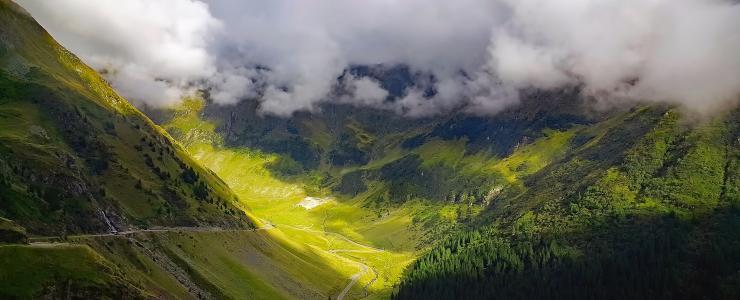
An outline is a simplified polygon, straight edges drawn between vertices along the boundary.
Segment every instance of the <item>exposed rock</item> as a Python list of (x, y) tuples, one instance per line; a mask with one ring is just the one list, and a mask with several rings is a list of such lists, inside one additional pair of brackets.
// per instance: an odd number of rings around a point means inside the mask
[(29, 135), (33, 137), (42, 141), (48, 141), (49, 137), (46, 130), (42, 127), (37, 125), (33, 125), (28, 128), (28, 131)]

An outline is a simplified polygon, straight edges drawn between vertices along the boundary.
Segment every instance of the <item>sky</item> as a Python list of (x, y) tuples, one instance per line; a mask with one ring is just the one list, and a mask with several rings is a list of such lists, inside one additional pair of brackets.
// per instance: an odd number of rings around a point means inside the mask
[[(638, 100), (670, 102), (704, 114), (737, 103), (740, 93), (740, 3), (727, 0), (316, 0), (213, 0), (95, 0), (18, 0), (58, 41), (96, 69), (107, 71), (105, 76), (120, 93), (132, 101), (157, 106), (170, 105), (196, 90), (208, 90), (213, 101), (227, 106), (247, 98), (258, 98), (263, 113), (288, 116), (297, 111), (314, 111), (329, 101), (386, 109), (411, 117), (438, 115), (457, 109), (476, 114), (493, 114), (519, 101), (519, 91), (526, 88), (553, 89), (577, 86), (587, 95), (609, 105)], [(405, 65), (415, 72), (433, 75), (435, 96), (413, 88), (395, 101), (385, 101), (388, 94), (374, 79), (347, 77), (341, 83), (351, 94), (339, 97), (331, 93), (341, 75), (350, 65)]]

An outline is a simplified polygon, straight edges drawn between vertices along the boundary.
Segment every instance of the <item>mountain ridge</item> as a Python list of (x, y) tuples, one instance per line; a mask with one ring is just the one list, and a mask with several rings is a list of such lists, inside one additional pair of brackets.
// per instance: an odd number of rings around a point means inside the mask
[[(0, 37), (3, 41), (2, 56), (3, 133), (3, 183), (11, 197), (27, 197), (39, 199), (44, 205), (38, 206), (32, 202), (4, 207), (6, 216), (28, 225), (31, 232), (40, 233), (42, 227), (54, 228), (39, 218), (39, 225), (29, 224), (30, 214), (46, 205), (64, 205), (65, 199), (77, 198), (78, 209), (97, 209), (92, 218), (72, 217), (78, 221), (89, 219), (91, 224), (77, 226), (72, 219), (67, 224), (70, 232), (113, 230), (110, 226), (124, 228), (132, 223), (161, 217), (137, 215), (147, 209), (134, 207), (133, 198), (157, 198), (165, 209), (180, 210), (191, 204), (186, 200), (199, 192), (202, 197), (212, 202), (217, 200), (225, 209), (233, 204), (233, 194), (219, 178), (190, 159), (170, 137), (108, 86), (100, 76), (59, 45), (21, 8), (5, 0), (1, 11), (4, 25)], [(136, 187), (133, 192), (125, 190), (114, 183), (113, 178), (120, 183), (124, 180), (134, 181)], [(169, 224), (200, 222), (181, 215), (182, 221), (154, 221)], [(248, 224), (244, 215), (240, 221), (225, 221), (224, 225)], [(172, 187), (184, 184), (191, 190), (189, 195)], [(35, 169), (29, 168), (34, 160), (45, 163)], [(215, 224), (234, 217), (221, 219), (215, 218), (205, 222)], [(241, 209), (231, 208), (233, 214)], [(150, 153), (143, 153), (146, 146)], [(151, 182), (152, 187), (143, 187)]]
[[(0, 147), (0, 298), (127, 298), (321, 299), (339, 297), (358, 299), (539, 298), (737, 298), (740, 266), (739, 120), (738, 107), (693, 123), (680, 108), (663, 103), (641, 102), (601, 110), (576, 87), (552, 90), (521, 89), (521, 101), (493, 115), (476, 115), (459, 109), (443, 115), (412, 118), (391, 110), (360, 107), (334, 100), (286, 118), (262, 113), (260, 99), (249, 98), (230, 106), (213, 103), (207, 90), (196, 93), (170, 107), (135, 107), (116, 93), (100, 75), (59, 44), (21, 8), (8, 0), (0, 0)], [(435, 79), (404, 66), (353, 66), (341, 75), (372, 79), (391, 92), (384, 101), (396, 101), (411, 89), (426, 87)], [(341, 76), (330, 97), (344, 97)]]

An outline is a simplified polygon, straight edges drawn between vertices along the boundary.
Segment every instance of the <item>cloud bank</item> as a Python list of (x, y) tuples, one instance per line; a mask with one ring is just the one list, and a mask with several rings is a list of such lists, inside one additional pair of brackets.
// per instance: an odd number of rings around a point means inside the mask
[[(257, 1), (223, 0), (206, 2), (195, 0), (100, 0), (96, 1), (68, 0), (53, 1), (25, 0), (18, 1), (65, 46), (96, 68), (109, 70), (108, 78), (125, 97), (155, 105), (171, 104), (195, 89), (209, 89), (212, 100), (228, 105), (246, 97), (259, 97), (264, 112), (287, 116), (298, 110), (317, 110), (321, 103), (334, 101), (389, 109), (408, 116), (427, 116), (461, 108), (472, 113), (494, 113), (518, 101), (518, 90), (525, 88), (554, 89), (577, 85), (588, 95), (616, 103), (622, 99), (668, 101), (706, 113), (737, 99), (740, 89), (740, 5), (730, 1), (714, 0), (406, 0), (353, 1), (333, 0), (312, 1), (294, 0)], [(388, 93), (373, 78), (344, 78), (349, 95), (332, 95), (333, 88), (350, 65), (407, 65), (412, 71), (432, 75), (433, 96), (418, 88), (411, 88), (396, 101), (387, 101)]]

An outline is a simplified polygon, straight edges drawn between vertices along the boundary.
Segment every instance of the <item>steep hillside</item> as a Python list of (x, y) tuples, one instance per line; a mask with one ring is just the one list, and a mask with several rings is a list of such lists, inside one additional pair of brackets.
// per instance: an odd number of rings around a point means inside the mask
[[(737, 111), (699, 121), (683, 116), (678, 109), (661, 105), (637, 105), (629, 109), (592, 111), (577, 90), (525, 91), (521, 104), (494, 116), (472, 116), (464, 113), (410, 120), (388, 112), (329, 103), (319, 111), (283, 118), (259, 114), (259, 101), (248, 99), (234, 106), (220, 106), (195, 97), (170, 110), (145, 109), (199, 160), (223, 177), (258, 215), (281, 228), (295, 241), (310, 243), (319, 237), (334, 233), (386, 251), (353, 256), (377, 271), (386, 283), (370, 282), (380, 297), (388, 296), (395, 283), (402, 282), (392, 293), (399, 298), (452, 298), (463, 295), (475, 298), (608, 297), (664, 298), (705, 295), (733, 298), (738, 251), (734, 243), (737, 221)], [(409, 258), (420, 258), (405, 270), (374, 261), (383, 257), (407, 265)], [(394, 73), (388, 85), (410, 79)], [(372, 74), (379, 80), (386, 77), (380, 70)], [(288, 225), (300, 231), (287, 231)], [(332, 252), (331, 243), (323, 249)]]
[[(514, 173), (532, 173), (559, 154), (577, 131), (620, 112), (591, 112), (576, 89), (555, 92), (528, 91), (524, 95), (521, 104), (494, 116), (473, 116), (460, 112), (447, 115), (416, 119), (405, 117), (386, 111), (341, 104), (326, 104), (316, 113), (301, 112), (289, 118), (260, 114), (258, 101), (247, 99), (233, 106), (223, 106), (199, 100), (191, 99), (182, 106), (171, 110), (144, 108), (146, 112), (187, 148), (204, 143), (224, 148), (244, 148), (277, 155), (267, 167), (273, 175), (290, 182), (314, 181), (311, 185), (327, 189), (333, 194), (353, 197), (369, 191), (369, 186), (383, 184), (374, 193), (379, 201), (391, 201), (397, 204), (416, 198), (441, 202), (459, 202), (462, 193), (479, 200), (494, 188), (516, 181)], [(527, 147), (532, 151), (545, 152), (534, 165), (522, 165), (525, 154), (511, 155), (516, 151)]]
[(411, 266), (395, 298), (402, 299), (420, 299), (460, 297), (495, 298), (586, 298), (617, 299), (634, 298), (667, 299), (686, 298), (736, 299), (739, 295), (737, 270), (740, 266), (740, 248), (737, 243), (740, 221), (738, 192), (738, 110), (715, 119), (690, 124), (674, 111), (650, 108), (636, 111), (615, 122), (606, 123), (606, 131), (602, 135), (591, 129), (585, 132), (585, 144), (570, 151), (563, 159), (544, 168), (527, 179), (521, 192), (505, 195), (481, 216), (482, 228), (459, 233), (437, 246)]
[[(268, 224), (260, 227), (245, 205), (219, 177), (193, 160), (182, 146), (112, 90), (99, 75), (58, 44), (23, 10), (11, 2), (0, 0), (0, 180), (0, 298), (19, 299), (39, 298), (110, 299), (164, 298), (169, 299), (295, 299), (323, 299), (343, 293), (358, 294), (366, 292), (361, 285), (347, 285), (360, 264), (326, 251), (287, 239), (283, 233)], [(332, 243), (351, 251), (359, 247), (347, 242)], [(372, 280), (369, 272), (363, 275), (363, 283)]]
[(58, 44), (23, 10), (7, 0), (0, 3), (0, 118), (0, 215), (26, 227), (30, 234), (61, 235), (73, 233), (119, 231), (134, 227), (207, 225), (245, 228), (251, 226), (251, 222), (239, 206), (233, 193), (216, 175), (198, 165), (167, 135), (125, 100), (116, 94), (99, 75)]
[[(493, 115), (475, 115), (462, 109), (416, 119), (378, 108), (357, 107), (342, 101), (324, 101), (315, 110), (282, 117), (262, 113), (260, 99), (245, 99), (233, 105), (215, 104), (206, 89), (171, 107), (142, 109), (154, 122), (118, 95), (101, 76), (57, 43), (30, 15), (8, 0), (0, 0), (0, 298), (353, 299), (397, 299), (682, 298), (740, 299), (740, 168), (740, 112), (736, 107), (716, 116), (695, 121), (669, 105), (634, 103), (630, 106), (596, 111), (578, 87), (549, 90), (521, 90), (521, 101)], [(350, 66), (333, 85), (330, 97), (348, 97), (346, 76), (375, 79), (388, 93), (386, 102), (398, 101), (413, 88), (424, 88), (436, 78), (402, 65)], [(422, 97), (432, 97), (437, 91), (427, 88)]]
[[(447, 235), (481, 222), (478, 215), (506, 194), (522, 192), (527, 178), (562, 158), (586, 141), (583, 136), (591, 132), (603, 133), (606, 122), (619, 123), (622, 116), (630, 112), (591, 113), (576, 90), (555, 92), (528, 92), (521, 106), (513, 107), (496, 116), (481, 117), (458, 113), (447, 116), (411, 119), (380, 110), (360, 109), (346, 105), (325, 105), (320, 112), (298, 114), (289, 119), (260, 114), (256, 100), (246, 100), (234, 106), (219, 106), (198, 97), (189, 98), (172, 109), (144, 109), (200, 162), (216, 172), (263, 221), (275, 225), (290, 241), (332, 255), (340, 265), (342, 260), (360, 262), (372, 270), (361, 274), (359, 281), (374, 297), (387, 298), (402, 276), (405, 267)], [(354, 242), (354, 250), (340, 244), (341, 240)]]
[[(0, 2), (0, 152), (0, 298), (17, 299), (42, 298), (199, 298), (201, 292), (224, 298), (255, 298), (296, 297), (323, 298), (338, 291), (354, 270), (339, 273), (325, 264), (322, 256), (308, 252), (296, 263), (297, 252), (291, 245), (254, 232), (256, 221), (245, 213), (246, 208), (220, 178), (196, 162), (167, 134), (112, 90), (99, 75), (58, 44), (22, 9), (8, 0)], [(182, 253), (182, 244), (189, 240), (176, 230), (193, 230), (206, 239), (195, 252)], [(157, 238), (168, 234), (173, 242), (150, 245), (136, 234), (147, 228), (160, 228), (147, 236)], [(287, 264), (315, 270), (317, 277), (306, 280), (295, 270), (287, 269)], [(218, 240), (242, 249), (234, 253), (224, 244), (221, 252), (211, 249)], [(218, 273), (228, 267), (230, 272)]]
[(0, 245), (0, 297), (4, 299), (32, 299), (37, 298), (60, 299), (125, 299), (145, 299), (151, 296), (129, 282), (115, 266), (90, 248), (82, 245), (50, 245), (27, 246), (21, 245)]
[(314, 262), (316, 253), (331, 268), (338, 270), (354, 270), (347, 278), (357, 274), (357, 284), (349, 284), (346, 296), (350, 298), (362, 297), (369, 294), (379, 298), (387, 298), (393, 286), (397, 282), (404, 267), (416, 256), (417, 247), (424, 231), (411, 219), (417, 216), (429, 219), (428, 225), (437, 224), (447, 226), (447, 221), (434, 212), (445, 205), (415, 202), (400, 208), (378, 206), (373, 200), (368, 200), (366, 192), (353, 198), (333, 192), (331, 187), (321, 183), (327, 175), (318, 170), (304, 169), (287, 155), (264, 152), (254, 148), (225, 145), (223, 135), (219, 134), (214, 123), (203, 118), (204, 100), (196, 98), (190, 98), (172, 110), (158, 112), (163, 116), (170, 116), (161, 126), (176, 135), (195, 158), (221, 176), (240, 198), (260, 220), (277, 228), (268, 231), (274, 239), (287, 241), (295, 251), (311, 254), (308, 260)]

